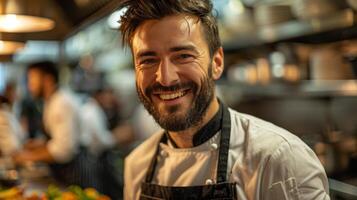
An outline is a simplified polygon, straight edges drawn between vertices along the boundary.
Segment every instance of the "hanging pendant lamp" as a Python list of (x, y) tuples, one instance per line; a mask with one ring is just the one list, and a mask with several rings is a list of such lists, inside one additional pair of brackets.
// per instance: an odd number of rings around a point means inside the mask
[(24, 48), (25, 44), (23, 42), (7, 41), (0, 40), (0, 55), (10, 55), (15, 53), (20, 50)]
[(34, 32), (50, 30), (54, 28), (55, 22), (51, 19), (45, 16), (50, 16), (51, 9), (46, 6), (46, 0), (0, 0), (0, 32)]

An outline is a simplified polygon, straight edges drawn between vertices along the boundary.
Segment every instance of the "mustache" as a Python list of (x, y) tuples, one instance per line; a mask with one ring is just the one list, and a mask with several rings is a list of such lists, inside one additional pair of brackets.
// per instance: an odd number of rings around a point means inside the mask
[(197, 87), (195, 83), (191, 81), (192, 82), (181, 83), (169, 86), (164, 86), (159, 83), (155, 83), (149, 87), (145, 89), (145, 94), (148, 96), (154, 92), (171, 92), (179, 90), (192, 88), (195, 89)]

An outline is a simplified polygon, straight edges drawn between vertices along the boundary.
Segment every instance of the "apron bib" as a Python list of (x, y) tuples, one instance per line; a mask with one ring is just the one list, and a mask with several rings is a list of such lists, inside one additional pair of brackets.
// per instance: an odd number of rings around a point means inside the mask
[[(145, 181), (141, 186), (141, 191), (140, 200), (181, 200), (185, 199), (190, 200), (202, 199), (209, 200), (237, 200), (236, 183), (231, 183), (227, 182), (227, 166), (229, 146), (230, 138), (231, 126), (230, 119), (230, 115), (227, 107), (223, 106), (223, 111), (222, 115), (220, 145), (218, 158), (217, 177), (217, 183), (215, 184), (182, 187), (178, 186), (163, 186), (151, 183), (154, 175), (155, 169), (157, 162), (157, 157), (159, 153), (159, 147), (157, 147), (156, 152), (151, 162)], [(160, 141), (161, 142), (166, 142), (168, 137), (164, 134)]]

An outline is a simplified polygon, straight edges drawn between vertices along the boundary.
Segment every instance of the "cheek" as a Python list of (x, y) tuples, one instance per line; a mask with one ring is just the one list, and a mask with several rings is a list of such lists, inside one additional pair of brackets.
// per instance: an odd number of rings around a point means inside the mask
[(193, 69), (189, 69), (185, 70), (181, 73), (182, 77), (184, 77), (189, 81), (191, 81), (198, 85), (200, 88), (201, 83), (206, 79), (207, 79), (208, 75), (206, 71), (203, 69), (199, 67), (197, 67)]
[(28, 84), (28, 89), (33, 92), (38, 90), (40, 85), (40, 82), (36, 79), (29, 79)]
[(142, 72), (136, 72), (136, 82), (138, 89), (140, 89), (144, 95), (145, 91), (145, 90), (149, 85), (151, 81), (149, 80), (150, 78), (149, 74), (146, 74)]

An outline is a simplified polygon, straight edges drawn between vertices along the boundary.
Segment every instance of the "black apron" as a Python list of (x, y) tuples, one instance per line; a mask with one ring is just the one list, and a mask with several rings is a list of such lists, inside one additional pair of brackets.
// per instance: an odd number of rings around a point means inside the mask
[[(217, 183), (213, 184), (196, 186), (181, 187), (175, 186), (163, 186), (151, 183), (155, 172), (155, 168), (157, 163), (157, 157), (159, 153), (159, 145), (157, 148), (156, 153), (153, 158), (149, 167), (148, 172), (146, 176), (145, 182), (141, 186), (141, 192), (140, 199), (143, 200), (187, 200), (203, 199), (207, 200), (211, 199), (220, 200), (237, 200), (236, 183), (230, 183), (226, 181), (227, 173), (227, 166), (229, 146), (230, 138), (231, 126), (230, 119), (230, 115), (227, 107), (223, 107), (222, 125), (221, 132), (219, 153), (218, 157), (217, 176)], [(168, 137), (164, 134), (160, 142), (166, 142)]]
[[(80, 147), (79, 152), (69, 161), (65, 163), (53, 163), (49, 164), (50, 170), (53, 177), (59, 182), (65, 185), (77, 185), (83, 188), (91, 187), (96, 189), (101, 192), (103, 191), (103, 187), (101, 183), (97, 174), (97, 163), (96, 159), (92, 156), (90, 154), (84, 147)], [(48, 142), (52, 137), (47, 131), (43, 123), (42, 124), (42, 131)]]

